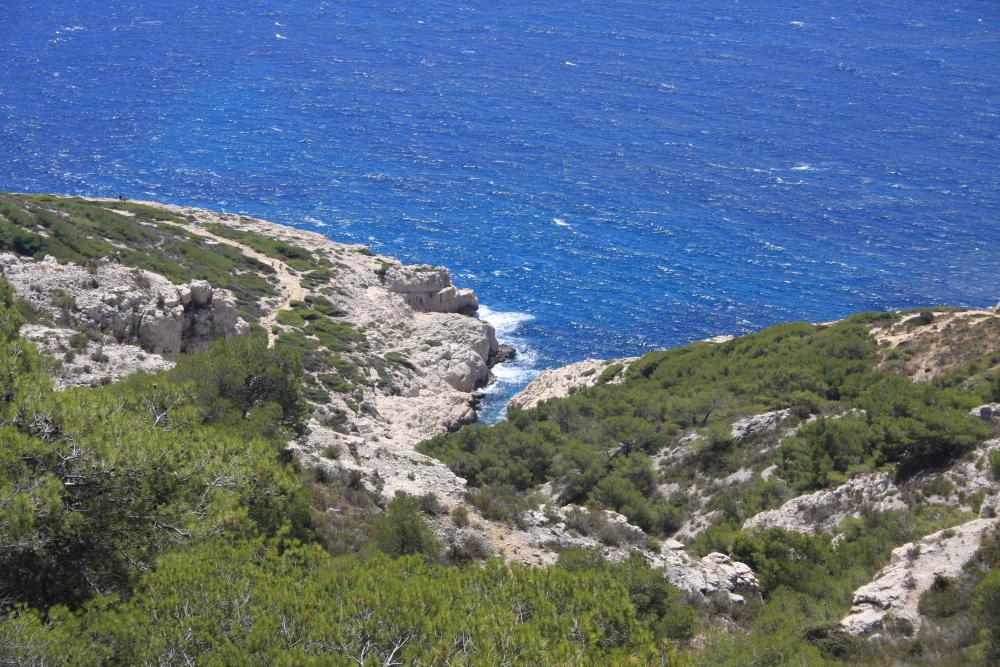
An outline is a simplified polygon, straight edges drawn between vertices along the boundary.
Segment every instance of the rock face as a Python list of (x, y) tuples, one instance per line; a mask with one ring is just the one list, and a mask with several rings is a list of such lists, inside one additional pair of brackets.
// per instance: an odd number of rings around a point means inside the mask
[(471, 289), (455, 289), (449, 272), (443, 267), (393, 265), (386, 270), (383, 277), (383, 284), (392, 292), (403, 295), (407, 304), (416, 310), (424, 312), (458, 313), (470, 315), (478, 309), (478, 300)]
[(698, 560), (691, 557), (684, 549), (684, 545), (677, 540), (668, 540), (663, 543), (660, 554), (668, 578), (674, 586), (690, 595), (709, 596), (723, 591), (731, 603), (743, 603), (747, 595), (759, 596), (759, 583), (751, 568), (743, 563), (732, 561), (729, 556), (717, 552), (711, 553)]
[(775, 411), (763, 413), (747, 418), (736, 421), (731, 428), (731, 436), (736, 443), (746, 440), (760, 433), (774, 429), (783, 421), (791, 415), (791, 409), (784, 409)]
[(608, 384), (620, 383), (629, 364), (635, 361), (639, 357), (630, 357), (610, 360), (589, 359), (562, 367), (541, 372), (525, 389), (511, 399), (508, 406), (515, 409), (531, 409), (543, 401), (568, 396), (574, 389), (594, 386), (608, 367), (620, 364), (621, 369), (614, 377), (607, 381)]
[(743, 525), (743, 529), (763, 529), (776, 527), (791, 531), (809, 534), (821, 532), (833, 532), (845, 518), (858, 516), (867, 510), (879, 512), (902, 508), (906, 506), (897, 496), (898, 490), (888, 472), (858, 475), (842, 485), (831, 490), (821, 490), (791, 499), (776, 509), (764, 511), (746, 520)]
[(111, 336), (117, 344), (134, 344), (151, 353), (172, 361), (182, 352), (196, 352), (216, 338), (229, 337), (246, 330), (247, 325), (238, 318), (235, 301), (228, 291), (214, 288), (205, 281), (194, 281), (189, 285), (176, 286), (157, 274), (113, 264), (87, 268), (71, 264), (61, 264), (49, 256), (39, 262), (4, 253), (0, 258), (0, 270), (21, 298), (37, 313), (71, 329), (95, 332)]
[(851, 634), (868, 635), (882, 628), (892, 619), (906, 619), (917, 629), (922, 620), (918, 607), (920, 596), (930, 588), (937, 576), (952, 578), (959, 576), (964, 566), (977, 551), (985, 534), (1000, 525), (1000, 518), (974, 520), (950, 529), (931, 534), (914, 543), (909, 543), (893, 550), (890, 562), (871, 582), (854, 592), (852, 611), (840, 623)]
[[(1000, 488), (991, 477), (988, 459), (991, 452), (1000, 449), (1000, 439), (993, 439), (986, 442), (942, 472), (926, 473), (909, 480), (905, 484), (897, 485), (888, 472), (860, 474), (834, 489), (818, 491), (793, 498), (775, 509), (762, 512), (746, 520), (743, 529), (763, 529), (774, 527), (810, 534), (822, 532), (834, 533), (845, 518), (857, 518), (867, 514), (907, 508), (913, 501), (909, 499), (915, 494), (924, 502), (956, 507), (964, 511), (977, 511), (983, 518), (1000, 512)], [(974, 506), (972, 499), (979, 497), (978, 503)], [(941, 489), (947, 490), (942, 496)]]

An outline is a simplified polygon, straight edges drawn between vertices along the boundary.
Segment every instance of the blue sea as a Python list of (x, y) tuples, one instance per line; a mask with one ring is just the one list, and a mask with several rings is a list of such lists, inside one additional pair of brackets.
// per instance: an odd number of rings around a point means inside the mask
[(523, 352), (519, 361), (504, 369), (486, 404), (485, 419), (501, 415), (504, 399), (542, 368), (585, 358), (628, 355), (720, 334), (748, 332), (785, 320), (827, 321), (855, 311), (934, 304), (987, 305), (1000, 299), (1000, 7), (996, 0), (890, 2), (878, 0), (640, 2), (595, 0), (518, 2), (173, 0), (13, 0), (0, 15), (0, 189), (160, 200), (250, 214), (371, 246), (409, 261), (444, 264), (488, 306), (481, 313)]

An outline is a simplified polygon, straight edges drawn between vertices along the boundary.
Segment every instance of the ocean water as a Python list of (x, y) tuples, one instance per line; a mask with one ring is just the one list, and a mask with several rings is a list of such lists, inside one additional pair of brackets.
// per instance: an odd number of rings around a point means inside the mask
[(444, 264), (489, 307), (481, 313), (522, 350), (521, 360), (501, 371), (484, 409), (487, 420), (501, 415), (505, 398), (539, 369), (591, 356), (624, 355), (794, 319), (823, 321), (855, 311), (943, 303), (981, 306), (1000, 300), (1000, 4), (993, 0), (900, 3), (876, 0), (642, 2), (585, 0), (529, 3), (327, 1), (14, 0), (0, 14), (0, 189), (144, 198), (242, 212), (358, 242), (407, 260)]

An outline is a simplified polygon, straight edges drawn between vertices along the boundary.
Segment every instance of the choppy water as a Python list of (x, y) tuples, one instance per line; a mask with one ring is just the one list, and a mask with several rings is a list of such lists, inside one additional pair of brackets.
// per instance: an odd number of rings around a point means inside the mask
[(505, 370), (487, 405), (487, 417), (498, 415), (505, 397), (537, 369), (590, 356), (624, 355), (722, 333), (745, 332), (788, 319), (827, 320), (858, 310), (940, 303), (983, 305), (1000, 299), (1000, 177), (997, 170), (1000, 127), (1000, 5), (995, 0), (909, 3), (846, 0), (809, 2), (447, 2), (246, 2), (30, 0), (6, 4), (0, 21), (0, 189), (129, 196), (239, 211), (326, 233), (336, 239), (371, 242), (382, 253), (450, 266), (461, 284), (475, 288), (501, 330), (526, 353)]

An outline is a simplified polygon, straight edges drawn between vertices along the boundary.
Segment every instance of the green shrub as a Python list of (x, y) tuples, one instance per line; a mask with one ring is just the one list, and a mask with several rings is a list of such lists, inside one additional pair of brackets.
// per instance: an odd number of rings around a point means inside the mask
[(454, 508), (451, 513), (451, 520), (454, 525), (459, 528), (463, 528), (469, 525), (469, 515), (468, 510), (464, 507), (459, 505)]
[(989, 467), (992, 478), (997, 481), (1000, 481), (1000, 449), (989, 452), (988, 460)]
[(385, 514), (377, 520), (375, 528), (375, 544), (384, 553), (393, 557), (398, 557), (413, 554), (418, 554), (433, 559), (440, 554), (440, 545), (420, 514), (417, 499), (398, 491), (394, 499), (389, 505)]

